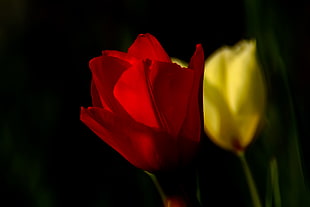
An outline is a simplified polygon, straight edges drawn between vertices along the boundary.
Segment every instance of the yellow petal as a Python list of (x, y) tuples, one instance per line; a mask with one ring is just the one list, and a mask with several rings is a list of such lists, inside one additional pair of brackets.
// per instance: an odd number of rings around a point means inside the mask
[(179, 65), (184, 68), (187, 68), (188, 67), (188, 63), (184, 61), (174, 57), (171, 57), (172, 64), (173, 63), (175, 63)]
[(203, 102), (204, 128), (210, 139), (216, 144), (225, 149), (229, 150), (233, 150), (233, 137), (237, 137), (237, 131), (233, 121), (233, 118), (226, 103), (226, 101), (220, 92), (205, 79), (204, 78), (203, 93)]
[(226, 85), (226, 61), (231, 54), (227, 48), (222, 48), (215, 53), (206, 61), (205, 66), (205, 70), (203, 84), (203, 98), (204, 120), (204, 124), (205, 130), (209, 136), (210, 139), (221, 147), (228, 150), (233, 150), (233, 137), (238, 136), (238, 132), (235, 125), (228, 104), (227, 106)]
[(226, 84), (226, 62), (227, 58), (230, 54), (230, 53), (226, 48), (222, 48), (212, 55), (206, 60), (205, 65), (204, 82), (217, 89), (224, 99), (226, 99), (226, 90), (225, 92)]
[(231, 59), (229, 67), (227, 71), (227, 94), (230, 108), (234, 118), (234, 121), (238, 127), (239, 137), (239, 141), (242, 146), (245, 146), (249, 144), (253, 138), (262, 115), (265, 103), (265, 90), (263, 76), (257, 61), (256, 54), (256, 45), (255, 41), (242, 41), (230, 51), (234, 54), (234, 58)]
[(203, 102), (205, 131), (214, 142), (223, 148), (235, 151), (245, 148), (253, 139), (263, 112), (265, 104), (265, 88), (263, 76), (256, 59), (256, 46), (255, 41), (242, 41), (233, 47), (224, 47), (215, 52), (205, 63), (205, 70), (203, 86)]

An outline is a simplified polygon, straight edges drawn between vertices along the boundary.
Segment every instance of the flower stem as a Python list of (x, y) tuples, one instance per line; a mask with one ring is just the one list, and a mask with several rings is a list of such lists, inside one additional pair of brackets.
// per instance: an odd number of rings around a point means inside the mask
[(200, 188), (201, 190), (200, 185), (200, 179), (199, 174), (197, 169), (196, 171), (196, 187), (197, 185), (196, 193), (196, 197), (199, 204), (201, 205), (201, 191)]
[(253, 207), (262, 207), (262, 206), (257, 189), (253, 178), (252, 174), (245, 157), (244, 153), (239, 153), (238, 156), (241, 161), (247, 181), (249, 188), (252, 199), (253, 205)]
[(145, 171), (150, 177), (159, 193), (165, 207), (201, 207), (200, 203), (197, 199), (196, 191), (187, 191), (188, 187), (194, 187), (186, 185), (189, 183), (184, 182), (185, 176), (184, 178), (182, 173), (180, 174), (169, 173), (161, 174), (154, 174)]
[(278, 167), (276, 158), (273, 158), (270, 163), (271, 179), (273, 191), (274, 201), (275, 207), (280, 207), (282, 206), (281, 201), (281, 195), (280, 191), (279, 182)]
[(160, 195), (161, 199), (162, 199), (163, 203), (165, 203), (167, 198), (162, 188), (157, 179), (155, 175), (146, 171), (144, 172), (149, 175), (155, 186)]

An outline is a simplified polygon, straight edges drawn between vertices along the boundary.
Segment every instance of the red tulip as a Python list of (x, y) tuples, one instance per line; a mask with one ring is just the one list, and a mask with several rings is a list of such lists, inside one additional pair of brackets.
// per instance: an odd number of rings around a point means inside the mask
[(191, 160), (196, 150), (200, 140), (200, 114), (198, 104), (198, 92), (204, 65), (204, 56), (202, 46), (197, 44), (196, 49), (188, 68), (184, 68), (175, 63), (172, 63), (170, 58), (155, 37), (149, 34), (140, 34), (130, 47), (127, 53), (110, 50), (103, 51), (101, 56), (93, 58), (89, 64), (92, 74), (91, 94), (93, 107), (81, 108), (80, 119), (95, 133), (104, 141), (118, 152), (133, 165), (147, 171), (171, 170), (183, 166)]

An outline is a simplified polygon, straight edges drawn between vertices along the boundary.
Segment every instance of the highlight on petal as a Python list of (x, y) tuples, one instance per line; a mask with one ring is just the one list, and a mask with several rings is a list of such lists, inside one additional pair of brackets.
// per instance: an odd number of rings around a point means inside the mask
[(165, 51), (159, 42), (155, 37), (150, 34), (146, 33), (148, 34), (140, 34), (128, 50), (128, 54), (136, 57), (142, 59), (147, 59), (165, 62), (171, 62), (170, 58)]
[[(92, 59), (89, 63), (89, 66), (91, 70), (92, 74), (93, 87), (92, 88), (93, 101), (95, 101), (96, 105), (98, 104), (98, 96), (100, 99), (100, 101), (103, 107), (111, 111), (116, 112), (125, 116), (128, 116), (127, 112), (125, 111), (115, 98), (113, 94), (113, 90), (117, 81), (124, 71), (128, 69), (131, 65), (127, 62), (124, 61), (117, 58), (105, 56), (101, 56)], [(94, 88), (95, 85), (95, 90)]]
[(188, 63), (184, 61), (174, 57), (171, 57), (171, 62), (174, 63), (175, 63), (184, 68), (188, 68)]
[(154, 109), (152, 97), (151, 97), (147, 81), (146, 72), (146, 66), (144, 61), (140, 61), (122, 73), (114, 87), (113, 92), (115, 98), (131, 117), (136, 121), (144, 124), (150, 127), (160, 128), (160, 124), (158, 121), (158, 115), (155, 113), (158, 112)]

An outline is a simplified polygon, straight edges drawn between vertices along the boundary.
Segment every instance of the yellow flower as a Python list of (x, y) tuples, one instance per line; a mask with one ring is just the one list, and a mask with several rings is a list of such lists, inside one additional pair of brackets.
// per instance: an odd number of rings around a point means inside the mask
[(253, 39), (249, 41), (242, 41), (232, 47), (224, 47), (218, 50), (206, 60), (203, 84), (203, 96), (204, 126), (205, 130), (210, 139), (216, 144), (223, 148), (237, 153), (242, 152), (250, 143), (254, 137), (263, 114), (265, 104), (266, 94), (264, 78), (256, 57), (256, 43)]

